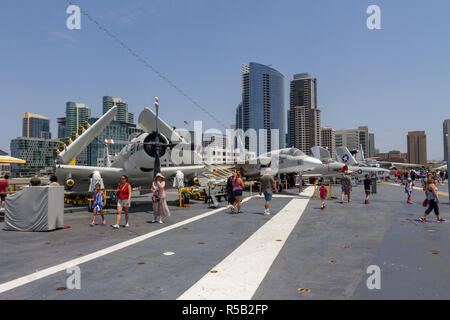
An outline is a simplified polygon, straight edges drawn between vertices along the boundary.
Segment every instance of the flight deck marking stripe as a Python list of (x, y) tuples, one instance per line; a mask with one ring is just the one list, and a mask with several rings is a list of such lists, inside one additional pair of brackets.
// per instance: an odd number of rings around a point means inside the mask
[(279, 212), (216, 266), (209, 272), (180, 296), (177, 300), (250, 300), (260, 285), (293, 229), (301, 217), (313, 193), (313, 188), (308, 188), (304, 193), (309, 197), (306, 199), (293, 199)]
[[(0, 285), (0, 293), (5, 292), (43, 278), (65, 270), (72, 267), (85, 263), (98, 258), (114, 252), (143, 241), (168, 231), (175, 229), (179, 227), (215, 214), (226, 209), (227, 208), (221, 208), (193, 217), (175, 224), (137, 237), (117, 244), (95, 252), (82, 257), (71, 260), (33, 273), (4, 283)], [(254, 198), (256, 196), (251, 196), (243, 199), (242, 203)]]

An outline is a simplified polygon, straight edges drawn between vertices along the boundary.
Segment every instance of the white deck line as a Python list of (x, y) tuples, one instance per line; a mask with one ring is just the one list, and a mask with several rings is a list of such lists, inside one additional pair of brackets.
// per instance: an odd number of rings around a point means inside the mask
[(177, 300), (248, 300), (252, 298), (292, 231), (302, 215), (313, 193), (313, 188), (309, 188), (302, 193), (308, 197), (308, 199), (293, 199), (275, 216), (266, 223), (229, 255), (217, 265), (209, 272), (190, 288), (181, 295)]
[[(212, 215), (226, 209), (226, 207), (220, 208), (177, 223), (163, 228), (114, 245), (87, 255), (82, 257), (71, 260), (30, 274), (4, 283), (0, 285), (0, 293), (2, 293), (27, 284), (32, 282), (65, 270), (72, 267), (88, 262), (101, 257), (133, 245), (148, 239), (177, 228)], [(251, 196), (242, 200), (243, 203), (255, 197)]]

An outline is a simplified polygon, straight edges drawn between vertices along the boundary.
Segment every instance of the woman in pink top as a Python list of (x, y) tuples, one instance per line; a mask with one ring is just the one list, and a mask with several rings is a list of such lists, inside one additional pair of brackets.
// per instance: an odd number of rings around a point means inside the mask
[(152, 201), (154, 217), (152, 223), (158, 222), (158, 223), (162, 224), (162, 217), (170, 217), (170, 212), (166, 202), (166, 198), (165, 185), (164, 177), (160, 172), (156, 176), (155, 180), (152, 185), (152, 190), (153, 194)]
[(236, 177), (234, 177), (232, 182), (233, 186), (233, 194), (236, 200), (235, 201), (232, 208), (231, 209), (233, 214), (235, 212), (235, 208), (237, 204), (238, 213), (241, 213), (241, 208), (242, 194), (244, 186), (244, 184), (241, 173), (238, 170)]

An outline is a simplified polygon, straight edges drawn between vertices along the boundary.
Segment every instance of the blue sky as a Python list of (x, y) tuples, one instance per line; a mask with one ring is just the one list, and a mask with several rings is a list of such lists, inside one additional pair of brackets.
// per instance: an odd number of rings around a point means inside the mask
[[(151, 1), (73, 0), (78, 5), (149, 61), (152, 65), (227, 125), (234, 122), (235, 108), (241, 99), (241, 63), (252, 61), (271, 65), (286, 76), (286, 110), (288, 106), (289, 81), (295, 73), (309, 72), (318, 79), (318, 101), (322, 114), (322, 124), (339, 129), (349, 129), (366, 124), (375, 135), (376, 147), (383, 151), (398, 149), (406, 153), (406, 131), (425, 130), (427, 134), (428, 159), (443, 159), (442, 122), (450, 117), (450, 31), (450, 2), (445, 0), (391, 0), (387, 1), (345, 0), (336, 1), (328, 0), (305, 1), (297, 0), (155, 0)], [(206, 127), (221, 127), (134, 58), (83, 16), (81, 30), (67, 30), (66, 25), (68, 3), (63, 0), (29, 1), (19, 0), (0, 0), (0, 117), (2, 129), (0, 148), (8, 152), (10, 140), (21, 135), (21, 119), (24, 111), (50, 116), (52, 133), (56, 135), (56, 118), (64, 116), (66, 100), (84, 103), (91, 108), (94, 116), (101, 114), (102, 95), (124, 98), (136, 119), (143, 107), (153, 105), (153, 96), (160, 98), (160, 114), (167, 122), (183, 128), (183, 121), (203, 120)], [(366, 8), (372, 4), (380, 5), (382, 30), (368, 30), (366, 26)]]

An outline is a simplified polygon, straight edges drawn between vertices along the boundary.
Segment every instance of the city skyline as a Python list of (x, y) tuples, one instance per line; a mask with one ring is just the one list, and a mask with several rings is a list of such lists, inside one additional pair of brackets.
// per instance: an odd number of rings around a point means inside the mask
[[(450, 68), (445, 54), (450, 46), (445, 40), (445, 31), (449, 26), (444, 14), (450, 7), (447, 3), (422, 6), (416, 1), (405, 3), (377, 2), (382, 12), (382, 29), (369, 31), (365, 25), (367, 17), (365, 11), (370, 1), (319, 4), (315, 3), (288, 1), (281, 3), (258, 1), (217, 3), (202, 1), (183, 3), (172, 1), (156, 1), (152, 4), (136, 1), (125, 4), (115, 1), (77, 1), (79, 5), (153, 64), (175, 83), (227, 125), (234, 123), (235, 109), (241, 98), (240, 63), (254, 61), (271, 65), (285, 75), (285, 88), (292, 75), (301, 72), (309, 72), (320, 81), (319, 105), (322, 111), (322, 126), (329, 126), (337, 130), (367, 126), (376, 137), (376, 147), (380, 152), (392, 150), (406, 151), (406, 136), (408, 131), (426, 130), (428, 159), (443, 160), (442, 121), (449, 118), (447, 103), (450, 98), (446, 85)], [(5, 88), (0, 106), (6, 133), (0, 140), (0, 149), (9, 151), (10, 140), (20, 135), (17, 125), (24, 111), (49, 116), (52, 135), (56, 136), (56, 119), (61, 116), (65, 101), (81, 101), (96, 111), (93, 117), (101, 116), (98, 96), (120, 96), (128, 103), (131, 113), (138, 114), (146, 106), (151, 106), (154, 95), (160, 97), (160, 115), (178, 127), (184, 127), (183, 121), (204, 120), (205, 126), (223, 129), (205, 114), (200, 114), (194, 105), (145, 68), (84, 18), (81, 30), (72, 31), (65, 29), (65, 5), (58, 0), (42, 3), (24, 3), (29, 10), (23, 12), (19, 6), (6, 3), (4, 11), (9, 13), (2, 22), (10, 27), (0, 28), (2, 37), (9, 50), (0, 54), (3, 61), (10, 61), (2, 69), (1, 86)], [(299, 27), (307, 30), (304, 41), (291, 41)], [(30, 12), (41, 12), (38, 25)], [(241, 11), (250, 12), (245, 22), (241, 18)], [(285, 102), (290, 94), (285, 90)], [(424, 115), (433, 121), (423, 121)], [(15, 30), (12, 35), (5, 30)]]

